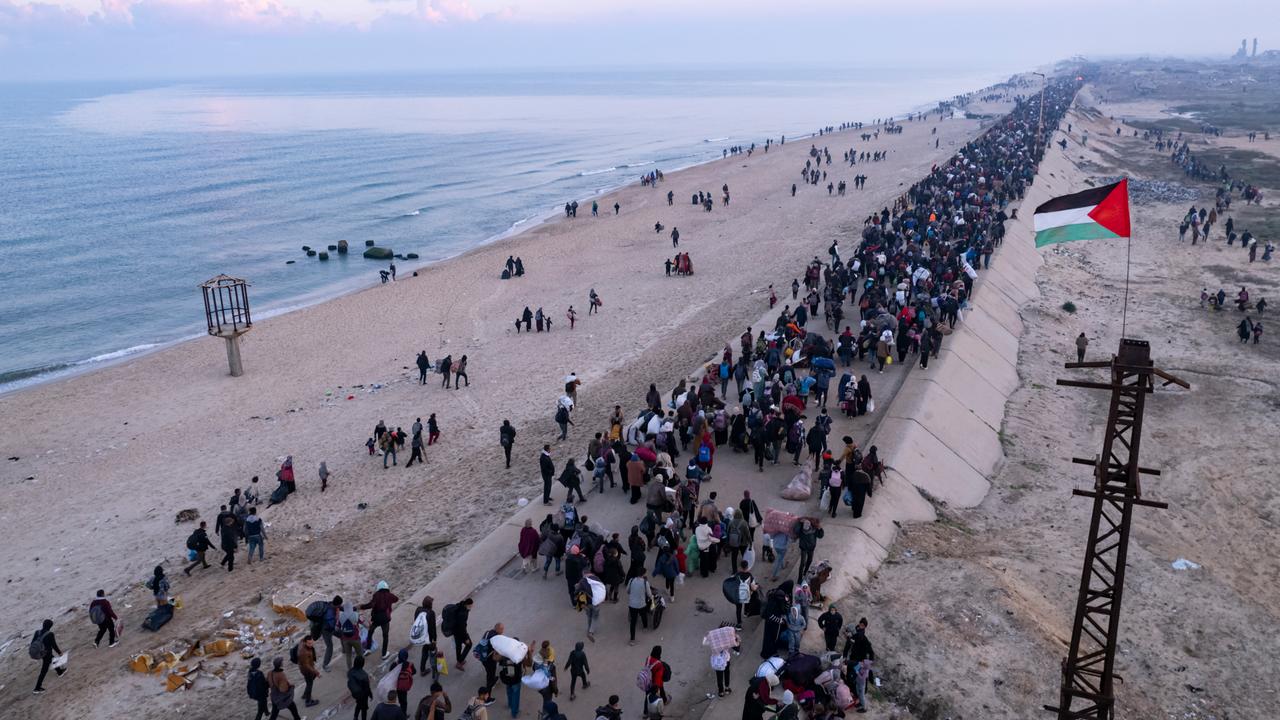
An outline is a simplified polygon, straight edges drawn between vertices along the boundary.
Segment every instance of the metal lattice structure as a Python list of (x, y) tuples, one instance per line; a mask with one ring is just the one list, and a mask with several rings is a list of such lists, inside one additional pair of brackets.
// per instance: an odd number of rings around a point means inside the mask
[(1058, 379), (1057, 385), (1112, 391), (1101, 457), (1093, 459), (1073, 458), (1073, 462), (1094, 467), (1095, 482), (1092, 490), (1073, 490), (1074, 495), (1093, 498), (1092, 515), (1069, 651), (1063, 663), (1059, 706), (1045, 706), (1061, 720), (1111, 720), (1114, 716), (1114, 666), (1132, 513), (1134, 505), (1167, 509), (1168, 504), (1142, 499), (1140, 474), (1159, 475), (1158, 471), (1138, 466), (1146, 395), (1153, 392), (1156, 377), (1188, 389), (1189, 384), (1153, 366), (1148, 342), (1122, 338), (1118, 352), (1110, 361), (1067, 363), (1066, 368), (1111, 368), (1110, 384)]
[(238, 338), (252, 327), (252, 323), (247, 291), (248, 281), (220, 274), (201, 285), (205, 308), (208, 335), (225, 338), (230, 373), (233, 377), (243, 375)]

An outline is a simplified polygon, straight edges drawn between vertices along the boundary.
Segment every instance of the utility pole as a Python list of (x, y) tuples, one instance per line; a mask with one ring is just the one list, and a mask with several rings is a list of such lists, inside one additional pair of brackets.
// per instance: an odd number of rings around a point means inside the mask
[(1138, 466), (1146, 394), (1154, 392), (1154, 378), (1189, 389), (1189, 384), (1153, 366), (1147, 341), (1121, 339), (1118, 353), (1109, 361), (1066, 363), (1065, 368), (1110, 368), (1110, 383), (1103, 383), (1058, 379), (1057, 386), (1110, 390), (1111, 400), (1101, 456), (1093, 459), (1073, 458), (1074, 463), (1093, 466), (1095, 480), (1093, 490), (1073, 490), (1073, 495), (1093, 498), (1093, 509), (1069, 651), (1063, 663), (1059, 706), (1044, 706), (1061, 720), (1112, 720), (1114, 716), (1113, 676), (1131, 520), (1134, 505), (1166, 509), (1168, 504), (1142, 499), (1139, 474), (1158, 476), (1160, 471)]

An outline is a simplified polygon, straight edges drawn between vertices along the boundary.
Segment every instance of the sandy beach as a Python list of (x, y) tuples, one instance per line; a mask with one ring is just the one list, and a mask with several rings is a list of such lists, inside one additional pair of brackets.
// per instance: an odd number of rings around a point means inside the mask
[[(324, 587), (365, 588), (375, 576), (400, 587), (421, 587), (434, 573), (517, 509), (516, 498), (536, 496), (538, 448), (557, 435), (551, 418), (564, 374), (575, 371), (584, 381), (568, 442), (557, 445), (562, 457), (580, 452), (616, 402), (634, 414), (651, 382), (667, 388), (767, 312), (770, 282), (786, 305), (792, 277), (836, 238), (854, 243), (865, 216), (882, 208), (980, 129), (977, 121), (934, 118), (865, 143), (851, 130), (811, 140), (836, 156), (829, 180), (850, 182), (848, 196), (829, 195), (825, 186), (803, 186), (791, 197), (812, 141), (806, 139), (672, 173), (656, 189), (632, 185), (600, 198), (600, 218), (590, 217), (588, 198), (574, 220), (561, 218), (417, 273), (401, 264), (398, 281), (258, 323), (243, 341), (245, 376), (229, 378), (221, 340), (201, 339), (110, 368), (0, 397), (0, 412), (10, 429), (4, 436), (0, 559), (11, 608), (0, 634), (11, 646), (44, 616), (73, 624), (96, 588), (105, 588), (134, 628), (149, 601), (141, 584), (156, 563), (165, 563), (185, 606), (174, 625), (201, 627), (231, 608), (255, 605), (266, 595)], [(301, 493), (263, 515), (268, 523), (268, 561), (227, 574), (214, 570), (187, 580), (178, 572), (191, 524), (175, 525), (175, 513), (194, 507), (209, 521), (234, 490), (256, 474), (269, 494), (277, 466), (293, 455)], [(91, 660), (104, 673), (75, 690), (63, 687), (62, 710), (112, 710), (155, 692), (146, 678), (128, 678), (123, 665), (129, 654), (155, 641), (130, 631), (114, 660)], [(406, 428), (436, 412), (443, 434), (421, 467), (385, 469), (363, 447), (377, 421)], [(469, 355), (470, 388), (444, 390), (435, 374), (418, 386), (414, 357), (424, 349), (432, 359)], [(674, 253), (668, 234), (676, 226), (697, 273), (691, 277), (667, 277), (662, 263)], [(517, 334), (512, 322), (525, 306), (543, 309), (556, 320), (553, 333)], [(503, 470), (497, 428), (507, 418), (519, 429), (512, 470)], [(10, 650), (2, 660), (7, 686), (25, 686), (29, 661)], [(848, 149), (888, 151), (885, 161), (842, 167), (839, 154)], [(497, 276), (511, 253), (524, 259), (525, 277), (502, 282)], [(426, 553), (419, 541), (438, 534), (456, 539), (447, 551)], [(66, 643), (84, 659), (90, 637), (68, 629)], [(699, 189), (718, 197), (710, 214), (688, 202)], [(329, 490), (321, 496), (315, 470), (325, 460), (332, 474)], [(587, 316), (587, 295), (593, 287), (605, 301), (600, 314)], [(563, 314), (571, 303), (580, 314), (572, 332)], [(858, 173), (869, 176), (865, 191), (851, 189)], [(729, 206), (718, 203), (723, 184), (733, 192)]]

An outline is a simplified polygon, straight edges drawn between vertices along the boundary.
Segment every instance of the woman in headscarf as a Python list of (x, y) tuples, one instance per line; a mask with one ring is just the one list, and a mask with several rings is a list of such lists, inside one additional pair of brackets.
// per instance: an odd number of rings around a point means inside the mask
[(768, 593), (762, 615), (764, 622), (764, 627), (761, 657), (767, 659), (773, 657), (786, 648), (778, 643), (783, 629), (786, 627), (794, 585), (793, 581), (788, 580)]
[(293, 467), (293, 460), (290, 454), (282, 465), (278, 473), (278, 478), (280, 482), (284, 484), (290, 494), (297, 491)]

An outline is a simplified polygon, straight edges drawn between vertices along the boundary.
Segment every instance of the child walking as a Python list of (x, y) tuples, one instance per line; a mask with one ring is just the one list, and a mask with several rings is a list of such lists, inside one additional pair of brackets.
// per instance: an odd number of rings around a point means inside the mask
[(580, 641), (575, 644), (574, 650), (570, 653), (563, 668), (569, 671), (571, 676), (570, 691), (570, 698), (572, 702), (576, 697), (576, 685), (580, 679), (584, 689), (589, 688), (591, 684), (587, 678), (590, 672), (588, 659), (584, 650), (584, 643)]

